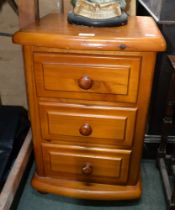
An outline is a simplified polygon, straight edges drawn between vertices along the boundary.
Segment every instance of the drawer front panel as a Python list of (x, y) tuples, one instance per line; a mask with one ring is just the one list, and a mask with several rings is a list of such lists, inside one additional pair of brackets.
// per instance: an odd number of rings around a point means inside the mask
[(73, 142), (79, 141), (88, 144), (104, 144), (109, 145), (111, 144), (116, 145), (120, 145), (131, 146), (132, 144), (133, 135), (135, 124), (136, 113), (136, 109), (119, 109), (91, 108), (84, 106), (73, 106), (69, 105), (57, 104), (40, 102), (40, 113), (42, 134), (44, 139), (59, 139), (57, 140), (66, 139)]
[(101, 100), (122, 101), (135, 102), (137, 97), (137, 93), (139, 77), (140, 62), (140, 58), (136, 57), (132, 57), (128, 58), (126, 57), (98, 57), (70, 55), (64, 56), (65, 55), (53, 54), (51, 55), (35, 54), (34, 61), (35, 59), (35, 73), (37, 88), (37, 94), (40, 96), (44, 96), (61, 97), (62, 93), (66, 97), (94, 100)]
[(72, 148), (60, 146), (51, 145), (47, 144), (43, 144), (42, 148), (43, 150), (43, 154), (44, 164), (46, 176), (49, 176), (62, 179), (69, 179), (83, 181), (85, 182), (98, 183), (114, 184), (121, 183), (123, 184), (127, 182), (128, 175), (129, 163), (131, 151), (125, 150), (107, 150), (85, 149), (73, 147)]

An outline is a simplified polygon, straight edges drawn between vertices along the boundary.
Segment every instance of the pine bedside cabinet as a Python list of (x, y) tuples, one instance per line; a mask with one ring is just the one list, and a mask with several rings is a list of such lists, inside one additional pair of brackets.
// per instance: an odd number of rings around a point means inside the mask
[(74, 25), (70, 25), (67, 21), (67, 14), (52, 13), (40, 19), (36, 19), (36, 12), (27, 15), (31, 18), (22, 19), (28, 21), (32, 19), (32, 23), (18, 31), (13, 37), (13, 42), (23, 45), (23, 50), (30, 116), (32, 127), (36, 167), (35, 175), (32, 180), (32, 184), (38, 191), (85, 199), (112, 200), (126, 200), (139, 198), (141, 194), (140, 164), (149, 102), (152, 86), (156, 56), (156, 52), (165, 50), (165, 42), (152, 18), (148, 17), (129, 17), (128, 24), (120, 27), (104, 28), (97, 28)]

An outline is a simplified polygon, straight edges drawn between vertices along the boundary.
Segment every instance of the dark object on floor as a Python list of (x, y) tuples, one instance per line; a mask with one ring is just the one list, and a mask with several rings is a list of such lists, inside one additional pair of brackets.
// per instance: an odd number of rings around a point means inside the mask
[(162, 137), (160, 146), (158, 150), (158, 156), (157, 160), (158, 166), (160, 170), (160, 175), (161, 173), (164, 188), (167, 202), (168, 206), (168, 210), (175, 210), (175, 182), (174, 185), (174, 189), (171, 189), (170, 178), (169, 180), (169, 175), (173, 175), (175, 179), (175, 152), (171, 154), (167, 154), (167, 138), (170, 133), (171, 128), (173, 124), (173, 120), (175, 101), (175, 56), (169, 56), (169, 59), (171, 63), (173, 68), (171, 73), (172, 75), (170, 83), (169, 91), (166, 109), (164, 118), (163, 119)]
[(11, 166), (15, 159), (22, 145), (30, 125), (27, 114), (27, 112), (24, 108), (17, 106), (0, 106), (0, 164), (0, 189), (1, 189), (6, 179)]
[(102, 19), (96, 20), (98, 19), (92, 19), (84, 17), (79, 15), (75, 15), (73, 12), (69, 12), (68, 15), (68, 22), (71, 24), (82, 25), (86, 26), (103, 27), (110, 27), (126, 25), (128, 20), (128, 16), (123, 12), (121, 16), (113, 18), (106, 19)]

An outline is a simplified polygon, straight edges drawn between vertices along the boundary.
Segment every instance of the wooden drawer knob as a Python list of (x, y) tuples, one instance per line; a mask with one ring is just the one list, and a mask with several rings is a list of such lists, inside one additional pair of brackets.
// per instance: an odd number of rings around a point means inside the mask
[(91, 88), (93, 84), (93, 80), (88, 76), (86, 75), (82, 77), (78, 80), (78, 84), (81, 89), (87, 90)]
[(85, 164), (82, 168), (82, 173), (85, 175), (91, 175), (93, 172), (93, 168), (91, 163), (85, 163)]
[(92, 133), (92, 129), (90, 125), (87, 123), (86, 123), (82, 125), (79, 130), (80, 134), (84, 136), (88, 136)]

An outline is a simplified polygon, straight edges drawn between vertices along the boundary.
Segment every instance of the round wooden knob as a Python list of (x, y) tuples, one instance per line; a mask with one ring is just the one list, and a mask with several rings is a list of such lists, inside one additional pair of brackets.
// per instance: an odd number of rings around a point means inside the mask
[(88, 76), (86, 75), (82, 77), (78, 80), (78, 84), (81, 89), (87, 90), (91, 88), (93, 84), (93, 80)]
[(79, 130), (80, 134), (84, 136), (88, 136), (92, 133), (92, 129), (90, 125), (87, 123), (86, 123), (82, 125)]
[(85, 175), (91, 175), (93, 172), (93, 168), (91, 164), (92, 163), (85, 163), (85, 164), (82, 168), (82, 173)]

